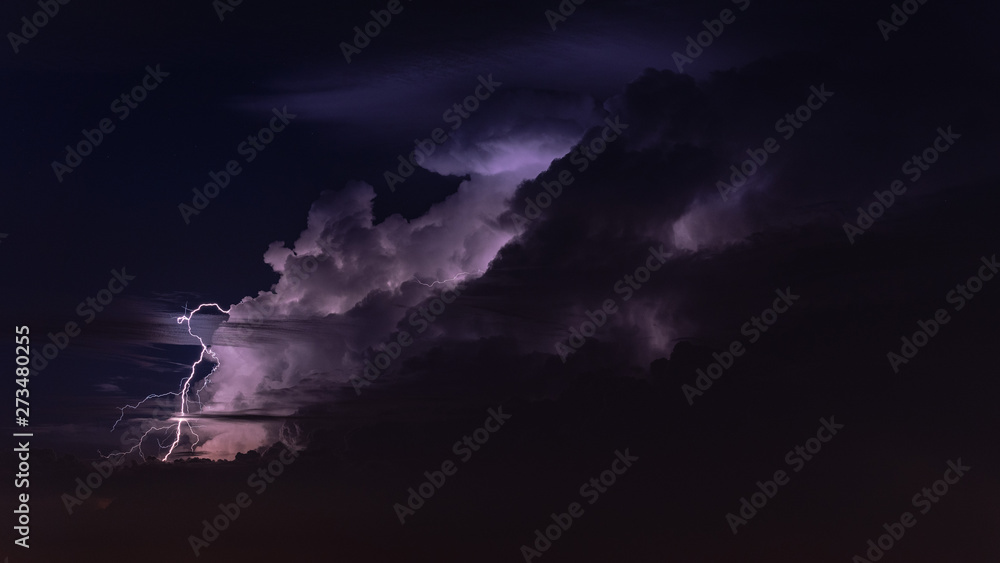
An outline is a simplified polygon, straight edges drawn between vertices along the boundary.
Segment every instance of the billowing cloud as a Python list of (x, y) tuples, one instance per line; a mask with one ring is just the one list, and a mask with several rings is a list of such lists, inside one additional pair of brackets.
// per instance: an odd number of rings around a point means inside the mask
[[(462, 284), (461, 295), (427, 325), (399, 360), (384, 368), (373, 390), (413, 389), (433, 379), (454, 393), (497, 392), (535, 396), (554, 393), (578, 370), (608, 362), (645, 375), (652, 361), (669, 355), (679, 339), (731, 329), (754, 296), (719, 296), (723, 265), (740, 270), (740, 255), (757, 250), (761, 233), (784, 232), (822, 219), (813, 203), (843, 187), (837, 174), (815, 180), (808, 198), (799, 188), (804, 173), (817, 167), (813, 150), (804, 158), (799, 147), (824, 148), (836, 143), (819, 133), (835, 126), (850, 106), (832, 102), (791, 137), (737, 196), (722, 199), (716, 182), (774, 132), (775, 120), (804, 102), (811, 85), (824, 82), (839, 96), (843, 74), (820, 62), (797, 74), (801, 59), (764, 62), (699, 81), (667, 71), (648, 70), (600, 107), (588, 98), (548, 92), (511, 91), (494, 97), (420, 165), (439, 175), (466, 176), (455, 192), (410, 221), (394, 214), (377, 223), (373, 211), (376, 189), (360, 180), (324, 194), (309, 209), (306, 227), (295, 241), (271, 243), (263, 258), (280, 279), (272, 288), (233, 305), (229, 318), (211, 337), (221, 364), (205, 394), (205, 413), (213, 415), (208, 446), (229, 456), (257, 441), (261, 447), (283, 435), (304, 439), (299, 424), (287, 421), (355, 397), (352, 382), (402, 331), (415, 336), (419, 312), (433, 302), (441, 290)], [(491, 358), (502, 342), (514, 367), (485, 378), (459, 378), (457, 365), (441, 358)], [(751, 268), (741, 274), (762, 296), (774, 291), (763, 272)], [(227, 414), (242, 413), (233, 430), (225, 430)], [(554, 368), (566, 378), (551, 377)]]
[(502, 247), (516, 235), (516, 226), (500, 221), (520, 183), (546, 169), (552, 159), (566, 153), (586, 126), (597, 118), (594, 103), (578, 96), (569, 104), (564, 94), (519, 92), (498, 97), (491, 110), (466, 123), (422, 166), (439, 174), (468, 175), (456, 192), (411, 221), (395, 214), (376, 224), (373, 213), (374, 187), (363, 182), (352, 182), (338, 191), (326, 191), (308, 212), (306, 228), (294, 243), (273, 242), (263, 258), (280, 278), (274, 286), (231, 307), (227, 321), (210, 337), (220, 365), (203, 394), (203, 414), (214, 416), (201, 424), (209, 437), (204, 446), (207, 455), (223, 457), (268, 444), (292, 427), (279, 419), (225, 422), (225, 413), (253, 413), (270, 417), (288, 417), (303, 407), (326, 400), (363, 371), (365, 359), (406, 319), (409, 310), (440, 291), (482, 276)]

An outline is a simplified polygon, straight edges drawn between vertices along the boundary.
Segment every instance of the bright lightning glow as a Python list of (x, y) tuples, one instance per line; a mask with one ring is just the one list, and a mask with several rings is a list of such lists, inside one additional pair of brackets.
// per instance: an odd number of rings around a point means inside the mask
[(150, 399), (168, 396), (180, 396), (181, 402), (180, 414), (168, 420), (177, 423), (168, 426), (154, 427), (147, 430), (136, 445), (126, 452), (116, 452), (102, 457), (109, 458), (113, 456), (127, 456), (138, 449), (141, 457), (141, 447), (146, 437), (153, 431), (171, 430), (174, 437), (173, 442), (168, 446), (158, 438), (157, 442), (160, 450), (167, 448), (166, 454), (160, 459), (165, 462), (180, 443), (185, 425), (193, 437), (192, 449), (200, 442), (200, 436), (195, 432), (191, 422), (189, 403), (189, 396), (192, 392), (192, 383), (196, 374), (197, 368), (205, 359), (207, 355), (211, 357), (215, 364), (211, 371), (205, 378), (201, 387), (193, 391), (196, 398), (190, 402), (202, 406), (200, 393), (208, 385), (211, 376), (220, 367), (220, 360), (201, 337), (192, 332), (191, 321), (195, 314), (205, 307), (213, 307), (223, 314), (229, 314), (231, 309), (223, 309), (220, 305), (213, 303), (200, 305), (185, 315), (177, 318), (177, 324), (187, 323), (187, 333), (197, 339), (201, 347), (201, 352), (197, 361), (192, 364), (190, 374), (181, 381), (180, 391), (149, 395), (141, 401), (133, 405), (128, 405), (119, 408), (121, 415), (112, 428), (112, 432), (122, 420), (125, 414), (125, 409), (136, 409)]
[[(177, 324), (186, 324), (188, 334), (197, 340), (201, 347), (201, 351), (197, 360), (192, 364), (190, 372), (180, 381), (180, 390), (148, 395), (139, 402), (119, 407), (120, 415), (111, 428), (113, 432), (125, 418), (126, 409), (136, 410), (149, 400), (171, 396), (180, 398), (180, 411), (167, 420), (168, 425), (151, 427), (143, 433), (136, 445), (124, 452), (115, 452), (106, 456), (102, 455), (106, 459), (115, 456), (127, 456), (136, 452), (143, 457), (142, 447), (148, 437), (154, 433), (165, 433), (154, 437), (158, 447), (157, 453), (167, 450), (160, 460), (167, 461), (177, 448), (186, 432), (191, 435), (193, 440), (190, 447), (192, 451), (201, 440), (192, 423), (198, 416), (192, 416), (191, 405), (196, 404), (200, 410), (202, 406), (201, 393), (209, 384), (212, 376), (221, 365), (220, 359), (205, 342), (202, 338), (193, 332), (191, 322), (194, 316), (204, 308), (214, 308), (222, 314), (230, 314), (230, 309), (225, 309), (214, 302), (200, 305), (189, 311), (185, 303), (185, 315), (176, 318)], [(472, 272), (461, 272), (448, 279), (425, 282), (414, 276), (416, 282), (428, 288), (456, 281), (463, 277), (482, 275), (483, 269)], [(215, 364), (197, 389), (193, 384), (198, 368), (207, 358)]]
[(414, 280), (423, 285), (427, 287), (432, 287), (437, 284), (442, 284), (457, 280), (460, 276), (478, 275), (483, 273), (481, 269), (474, 272), (461, 272), (453, 277), (447, 280), (434, 281), (429, 284), (421, 281), (414, 275)]

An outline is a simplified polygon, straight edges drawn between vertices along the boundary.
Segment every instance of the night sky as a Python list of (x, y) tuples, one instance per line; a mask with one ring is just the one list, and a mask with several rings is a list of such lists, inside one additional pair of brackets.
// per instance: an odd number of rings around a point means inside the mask
[(0, 288), (10, 370), (3, 561), (99, 561), (840, 562), (996, 561), (1000, 555), (997, 350), (1000, 277), (998, 79), (1000, 7), (986, 2), (573, 1), (259, 3), (230, 0), (108, 6), (69, 0), (13, 0), (0, 8), (4, 172), (0, 190)]

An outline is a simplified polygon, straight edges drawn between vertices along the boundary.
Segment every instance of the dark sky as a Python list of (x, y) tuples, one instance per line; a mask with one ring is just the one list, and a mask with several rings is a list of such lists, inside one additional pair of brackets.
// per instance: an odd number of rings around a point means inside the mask
[[(30, 390), (31, 422), (10, 432), (30, 432), (30, 486), (7, 486), (8, 519), (30, 492), (30, 550), (8, 541), (0, 551), (12, 562), (125, 560), (295, 561), (992, 561), (998, 556), (995, 347), (1000, 300), (997, 171), (998, 7), (988, 3), (770, 2), (438, 2), (240, 3), (202, 1), (160, 6), (13, 1), (0, 8), (8, 50), (0, 58), (4, 177), (0, 195), (0, 258), (6, 327), (30, 327), (31, 377), (8, 391)], [(210, 542), (203, 527), (243, 493), (251, 502)], [(448, 466), (455, 470), (419, 508), (406, 497)], [(574, 506), (583, 511), (557, 539), (535, 540)], [(741, 502), (764, 488), (773, 494), (752, 513)], [(270, 484), (254, 474), (281, 469)], [(893, 526), (908, 511), (916, 524)]]

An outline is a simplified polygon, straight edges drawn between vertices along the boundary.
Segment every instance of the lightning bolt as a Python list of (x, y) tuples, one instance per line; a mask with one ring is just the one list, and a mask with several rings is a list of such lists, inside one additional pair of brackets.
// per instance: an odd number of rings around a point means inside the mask
[[(180, 381), (180, 390), (157, 394), (151, 394), (135, 404), (129, 404), (119, 408), (120, 415), (113, 425), (112, 431), (125, 419), (126, 409), (136, 410), (148, 400), (170, 396), (180, 397), (181, 402), (180, 413), (169, 420), (177, 422), (166, 426), (154, 426), (145, 431), (135, 446), (125, 452), (115, 452), (106, 456), (100, 454), (106, 459), (116, 456), (127, 456), (138, 450), (141, 458), (143, 443), (152, 432), (172, 431), (173, 440), (168, 446), (162, 438), (157, 438), (158, 452), (166, 449), (167, 451), (160, 460), (165, 462), (173, 453), (183, 437), (185, 426), (194, 437), (194, 441), (191, 445), (192, 450), (200, 441), (200, 437), (195, 431), (190, 419), (190, 404), (202, 405), (200, 392), (210, 383), (211, 377), (221, 365), (219, 358), (204, 341), (201, 337), (193, 333), (190, 323), (194, 316), (204, 308), (214, 308), (223, 314), (229, 314), (231, 309), (226, 309), (215, 303), (200, 304), (199, 306), (189, 311), (186, 303), (184, 309), (185, 314), (176, 319), (178, 324), (186, 324), (188, 334), (197, 340), (201, 347), (198, 360), (192, 364), (190, 373)], [(211, 371), (206, 375), (202, 384), (199, 388), (192, 390), (192, 385), (199, 365), (206, 360), (209, 356), (215, 364)], [(446, 280), (435, 280), (427, 283), (414, 276), (414, 280), (427, 287), (431, 288), (439, 284), (445, 284), (466, 276), (483, 274), (481, 269), (474, 272), (461, 272)]]
[[(189, 419), (191, 403), (202, 406), (200, 393), (209, 384), (211, 376), (221, 365), (219, 358), (204, 341), (201, 337), (193, 333), (190, 320), (203, 308), (214, 308), (224, 314), (229, 314), (231, 309), (224, 309), (216, 303), (201, 304), (201, 305), (189, 312), (185, 304), (185, 315), (176, 318), (177, 324), (187, 324), (187, 333), (199, 342), (201, 350), (198, 360), (192, 364), (190, 373), (180, 381), (180, 391), (157, 394), (151, 394), (134, 405), (127, 405), (119, 408), (121, 415), (112, 427), (112, 432), (124, 418), (126, 409), (137, 409), (148, 400), (169, 396), (179, 396), (181, 400), (180, 414), (172, 418), (177, 424), (150, 428), (143, 434), (138, 443), (126, 452), (116, 452), (102, 457), (109, 458), (113, 456), (127, 456), (138, 449), (141, 457), (143, 442), (150, 433), (166, 430), (173, 430), (174, 440), (168, 447), (162, 439), (156, 439), (160, 451), (167, 447), (167, 452), (160, 460), (165, 462), (178, 446), (183, 435), (185, 426), (195, 439), (191, 446), (192, 449), (199, 443), (200, 439)], [(215, 365), (205, 377), (201, 387), (193, 391), (195, 399), (191, 401), (192, 384), (199, 365), (206, 360), (206, 356), (211, 357)]]
[(453, 277), (449, 279), (445, 280), (440, 280), (434, 281), (429, 284), (421, 281), (414, 275), (414, 280), (423, 285), (427, 287), (432, 287), (438, 284), (442, 284), (457, 280), (460, 276), (465, 276), (483, 274), (481, 269), (474, 272), (461, 272)]

